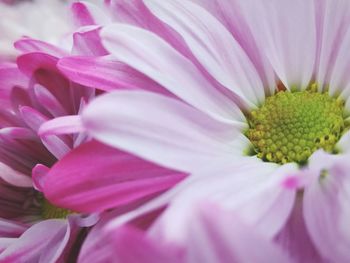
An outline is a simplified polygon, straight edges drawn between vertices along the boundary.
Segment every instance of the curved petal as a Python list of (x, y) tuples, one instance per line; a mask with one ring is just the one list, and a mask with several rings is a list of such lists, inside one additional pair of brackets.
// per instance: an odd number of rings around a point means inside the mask
[(195, 214), (194, 218), (189, 225), (188, 234), (188, 239), (186, 242), (188, 252), (187, 257), (187, 262), (192, 263), (200, 262), (204, 263), (219, 262), (259, 262), (263, 263), (278, 262), (293, 262), (286, 253), (269, 239), (260, 234), (255, 228), (244, 221), (240, 219), (239, 213), (235, 214), (217, 208), (206, 203), (201, 205), (200, 213)]
[(97, 212), (134, 202), (150, 195), (164, 191), (171, 187), (184, 178), (184, 174), (170, 170), (165, 169), (118, 150), (109, 147), (95, 141), (92, 141), (82, 145), (73, 150), (60, 161), (55, 164), (43, 179), (43, 184), (42, 188), (45, 195), (48, 200), (57, 206), (67, 208), (74, 211), (87, 212)]
[(265, 97), (263, 85), (257, 72), (252, 63), (241, 47), (226, 28), (208, 12), (204, 9), (188, 1), (186, 2), (176, 0), (170, 1), (147, 0), (145, 2), (150, 9), (155, 15), (174, 28), (182, 36), (194, 55), (209, 73), (222, 84), (238, 95), (249, 105), (258, 105), (263, 102)]
[(110, 91), (123, 88), (130, 89), (142, 89), (164, 93), (167, 91), (158, 84), (144, 75), (124, 64), (110, 57), (82, 57), (79, 56), (75, 57), (65, 57), (58, 62), (58, 67), (68, 78), (77, 83), (106, 91)]
[[(344, 56), (344, 49), (340, 55), (341, 46), (344, 46), (344, 39), (349, 38), (350, 31), (348, 29), (348, 25), (350, 21), (350, 6), (348, 1), (337, 0), (335, 1), (314, 1), (320, 5), (318, 15), (320, 21), (318, 25), (319, 35), (318, 44), (319, 42), (319, 53), (318, 61), (316, 65), (316, 79), (319, 84), (319, 88), (329, 88), (327, 87), (332, 77), (332, 82), (337, 85), (341, 83), (335, 83), (339, 81), (334, 79), (333, 74), (339, 76), (339, 68), (335, 68), (335, 63), (339, 64), (340, 61), (344, 62), (348, 56)], [(332, 92), (342, 87), (332, 85), (329, 87)], [(346, 49), (347, 51), (349, 46), (348, 44)]]
[(195, 67), (193, 63), (173, 48), (166, 42), (156, 35), (148, 31), (128, 25), (115, 24), (106, 27), (102, 30), (101, 35), (104, 46), (120, 61), (127, 64), (151, 78), (185, 101), (212, 116), (216, 118), (228, 121), (237, 118), (239, 110), (236, 105), (208, 82), (199, 70)]
[(266, 55), (278, 77), (288, 89), (306, 89), (313, 76), (317, 50), (316, 35), (316, 15), (314, 1), (297, 0), (292, 2), (288, 0), (274, 0), (268, 1), (249, 0), (240, 2), (242, 9), (255, 39), (262, 51)]
[(0, 162), (0, 178), (12, 185), (20, 187), (31, 187), (32, 185), (32, 181), (30, 177), (15, 170), (5, 164)]
[[(52, 251), (50, 247), (47, 247), (47, 242), (55, 238), (55, 236), (60, 234), (60, 232), (66, 228), (66, 224), (64, 220), (47, 220), (36, 224), (23, 233), (20, 237), (3, 251), (0, 255), (0, 262), (40, 262), (44, 263), (46, 261), (41, 261), (40, 258), (43, 252), (47, 249)], [(48, 262), (55, 262), (55, 258), (51, 258)]]
[(316, 179), (310, 186), (305, 189), (304, 200), (304, 217), (308, 231), (315, 245), (319, 251), (326, 260), (337, 262), (350, 262), (350, 255), (347, 250), (350, 246), (350, 232), (348, 225), (350, 214), (349, 201), (350, 203), (350, 186), (349, 165), (350, 155), (333, 156), (322, 152), (318, 152), (312, 156), (310, 163), (310, 169), (314, 174)]
[(264, 53), (258, 48), (259, 44), (255, 42), (250, 29), (245, 18), (244, 18), (240, 4), (240, 0), (191, 0), (195, 3), (203, 7), (216, 17), (230, 32), (245, 51), (255, 66), (264, 84), (267, 95), (273, 94), (275, 91), (275, 78), (274, 73)]
[(245, 149), (235, 149), (236, 141), (243, 141), (239, 135), (241, 122), (234, 125), (221, 123), (213, 119), (180, 101), (150, 92), (136, 91), (121, 91), (111, 93), (101, 96), (92, 102), (85, 110), (82, 115), (83, 123), (88, 133), (105, 143), (131, 152), (149, 160), (174, 169), (189, 172), (201, 167), (206, 163), (231, 155), (235, 157), (234, 153)]
[(46, 53), (53, 56), (58, 57), (62, 57), (67, 55), (67, 53), (63, 50), (57, 47), (56, 46), (43, 41), (26, 37), (23, 38), (15, 42), (14, 45), (17, 49), (23, 53), (27, 53), (38, 52)]
[[(183, 242), (187, 227), (190, 221), (191, 211), (199, 202), (208, 201), (231, 212), (239, 214), (242, 219), (248, 224), (253, 226), (256, 230), (268, 238), (272, 238), (281, 230), (288, 218), (292, 209), (295, 195), (295, 191), (283, 187), (281, 183), (283, 179), (288, 175), (295, 172), (298, 169), (292, 164), (279, 167), (275, 164), (262, 163), (255, 160), (247, 161), (242, 160), (235, 163), (224, 166), (219, 169), (206, 170), (191, 176), (197, 178), (185, 186), (185, 182), (175, 187), (173, 191), (177, 188), (177, 192), (173, 197), (170, 205), (160, 218), (157, 224), (153, 226), (153, 232), (162, 235), (166, 239)], [(172, 223), (177, 221), (176, 226)]]

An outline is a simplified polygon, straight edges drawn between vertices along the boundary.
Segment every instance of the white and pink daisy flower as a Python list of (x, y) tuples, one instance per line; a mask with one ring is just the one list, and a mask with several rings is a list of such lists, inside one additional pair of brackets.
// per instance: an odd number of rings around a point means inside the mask
[[(313, 0), (307, 1), (270, 0), (266, 1), (244, 0), (188, 1), (134, 0), (129, 5), (124, 1), (106, 1), (119, 8), (124, 24), (106, 25), (101, 32), (102, 44), (114, 57), (109, 60), (125, 63), (167, 89), (172, 95), (147, 91), (117, 91), (102, 96), (91, 103), (82, 114), (82, 122), (91, 136), (104, 143), (132, 153), (155, 163), (191, 174), (187, 179), (153, 202), (128, 215), (126, 219), (169, 203), (169, 207), (153, 227), (154, 232), (160, 231), (165, 240), (184, 242), (192, 208), (201, 200), (208, 200), (240, 215), (245, 222), (255, 227), (258, 232), (280, 244), (299, 262), (349, 262), (350, 231), (346, 224), (350, 217), (349, 131), (349, 98), (350, 32), (348, 26), (350, 19), (350, 5), (348, 1)], [(84, 84), (94, 78), (95, 85), (113, 82), (111, 65), (86, 58), (63, 58), (59, 63), (60, 69), (74, 81)], [(72, 174), (62, 171), (61, 175), (68, 178)], [(123, 217), (111, 224), (119, 224)]]

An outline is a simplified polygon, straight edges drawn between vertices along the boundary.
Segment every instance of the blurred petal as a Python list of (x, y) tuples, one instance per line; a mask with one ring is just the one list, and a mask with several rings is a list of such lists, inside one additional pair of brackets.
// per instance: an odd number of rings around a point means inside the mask
[(164, 191), (171, 187), (185, 177), (184, 174), (163, 168), (147, 162), (128, 154), (93, 141), (84, 144), (72, 151), (53, 166), (43, 179), (44, 184), (43, 189), (46, 198), (58, 206), (81, 212), (97, 212), (134, 202), (147, 196)]

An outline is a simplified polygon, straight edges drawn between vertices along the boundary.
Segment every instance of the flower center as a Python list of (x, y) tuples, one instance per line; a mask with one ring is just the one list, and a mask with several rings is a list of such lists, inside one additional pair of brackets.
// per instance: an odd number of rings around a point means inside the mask
[(49, 219), (62, 218), (66, 218), (68, 215), (73, 213), (72, 211), (57, 207), (48, 202), (46, 199), (43, 199), (42, 202), (41, 211), (41, 215), (43, 219)]
[(265, 161), (279, 163), (296, 162), (301, 164), (306, 162), (310, 155), (316, 150), (321, 148), (328, 152), (333, 152), (336, 143), (342, 135), (344, 130), (347, 128), (344, 119), (344, 101), (333, 98), (327, 93), (320, 93), (309, 90), (295, 92), (281, 91), (272, 96), (267, 98), (265, 102), (259, 109), (252, 111), (248, 118), (249, 128), (246, 135), (250, 140), (258, 157)]

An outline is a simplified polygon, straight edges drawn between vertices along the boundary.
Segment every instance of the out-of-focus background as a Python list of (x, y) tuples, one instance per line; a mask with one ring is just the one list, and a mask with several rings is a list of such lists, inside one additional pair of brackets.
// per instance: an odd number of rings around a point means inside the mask
[(71, 1), (59, 0), (0, 0), (0, 59), (8, 59), (16, 55), (16, 51), (13, 45), (14, 41), (15, 41), (22, 37), (29, 37), (39, 39), (60, 46), (65, 45), (64, 36), (69, 33), (71, 21), (68, 10)]

